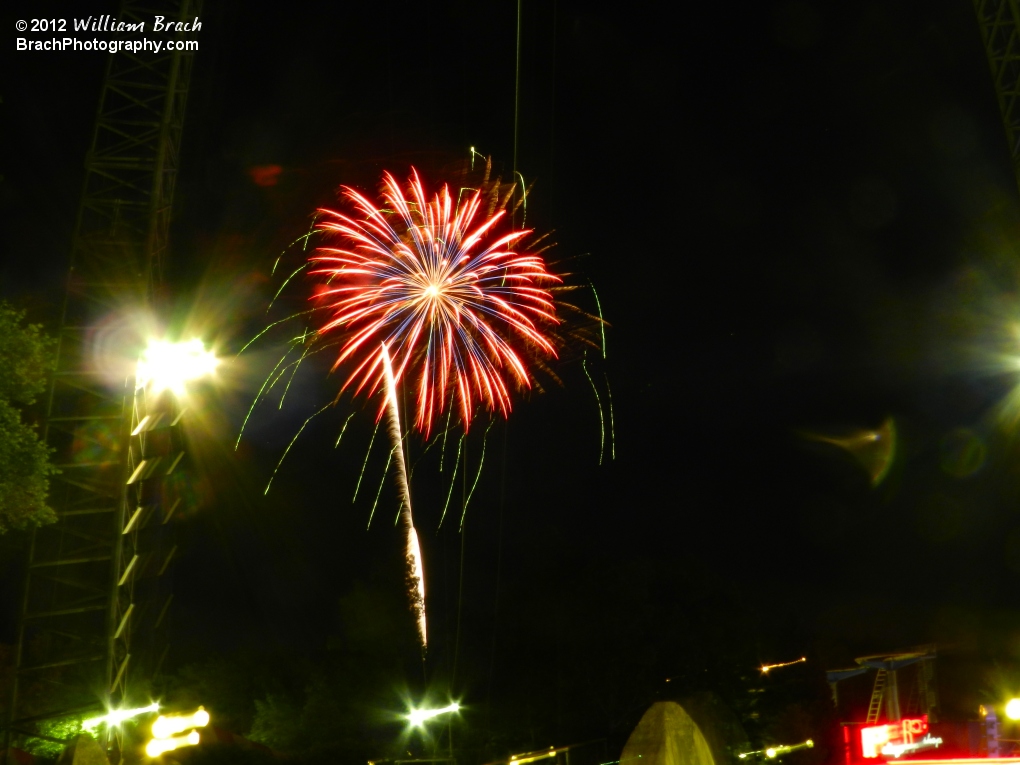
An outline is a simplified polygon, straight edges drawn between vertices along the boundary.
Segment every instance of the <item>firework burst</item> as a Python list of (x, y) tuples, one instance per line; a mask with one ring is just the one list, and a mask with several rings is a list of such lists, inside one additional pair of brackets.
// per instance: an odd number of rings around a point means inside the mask
[(478, 404), (507, 416), (511, 407), (509, 383), (527, 389), (532, 380), (524, 360), (530, 356), (556, 357), (556, 349), (545, 330), (559, 324), (551, 291), (561, 280), (549, 272), (541, 255), (521, 247), (530, 230), (514, 230), (503, 205), (490, 204), (486, 210), (481, 190), (463, 190), (456, 201), (446, 185), (430, 199), (414, 169), (405, 191), (389, 172), (384, 174), (381, 206), (349, 187), (342, 191), (354, 214), (322, 209), (317, 229), (334, 240), (313, 253), (311, 275), (320, 281), (316, 296), (325, 317), (317, 330), (319, 335), (340, 334), (339, 349), (334, 368), (344, 365), (352, 369), (342, 387), (372, 395), (385, 385), (384, 347), (390, 348), (396, 382), (410, 379), (417, 396), (415, 427), (428, 437), (434, 422), (448, 407), (457, 406), (465, 431)]

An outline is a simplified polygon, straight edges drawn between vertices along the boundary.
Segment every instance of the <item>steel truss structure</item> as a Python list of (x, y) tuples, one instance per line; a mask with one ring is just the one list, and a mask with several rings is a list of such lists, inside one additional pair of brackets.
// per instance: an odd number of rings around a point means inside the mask
[(1020, 185), (1020, 7), (1017, 0), (973, 0), (984, 45), (1007, 138), (1012, 166)]
[[(45, 435), (60, 473), (51, 479), (50, 503), (59, 520), (32, 533), (19, 623), (12, 691), (7, 712), (6, 739), (40, 735), (39, 722), (78, 712), (123, 706), (146, 695), (165, 658), (170, 565), (175, 552), (168, 523), (182, 502), (176, 482), (184, 452), (179, 413), (171, 395), (155, 396), (135, 386), (134, 371), (142, 337), (131, 329), (131, 317), (156, 315), (160, 298), (181, 137), (193, 52), (134, 53), (121, 51), (109, 54), (76, 223), (58, 349), (58, 364), (49, 393)], [(200, 15), (200, 0), (123, 0), (118, 20), (150, 26), (156, 16), (189, 23)], [(188, 32), (175, 34), (177, 40), (194, 39)]]

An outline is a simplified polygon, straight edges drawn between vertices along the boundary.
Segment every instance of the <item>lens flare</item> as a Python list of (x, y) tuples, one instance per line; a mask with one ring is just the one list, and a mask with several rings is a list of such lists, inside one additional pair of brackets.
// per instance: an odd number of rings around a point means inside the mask
[(897, 430), (895, 420), (889, 416), (878, 429), (857, 431), (847, 434), (835, 435), (813, 432), (803, 432), (802, 436), (807, 439), (832, 445), (849, 453), (868, 474), (873, 487), (879, 485), (886, 478), (895, 459), (897, 443)]
[(382, 205), (377, 205), (353, 189), (344, 188), (344, 197), (355, 210), (352, 215), (323, 208), (317, 229), (338, 241), (336, 247), (320, 247), (310, 260), (317, 266), (308, 273), (319, 280), (318, 299), (327, 315), (316, 331), (321, 335), (342, 334), (335, 368), (346, 364), (353, 367), (343, 385), (371, 395), (384, 385), (383, 345), (387, 346), (394, 361), (396, 382), (410, 376), (417, 391), (416, 428), (428, 437), (435, 419), (456, 401), (464, 428), (468, 428), (478, 402), (506, 416), (511, 407), (508, 379), (525, 389), (531, 386), (531, 377), (523, 359), (529, 355), (556, 356), (556, 349), (542, 328), (559, 324), (550, 288), (562, 280), (548, 271), (540, 254), (514, 250), (531, 231), (502, 228), (507, 222), (505, 209), (484, 211), (482, 193), (478, 189), (455, 201), (446, 185), (429, 200), (418, 174), (412, 169), (407, 194), (389, 172), (383, 175)]

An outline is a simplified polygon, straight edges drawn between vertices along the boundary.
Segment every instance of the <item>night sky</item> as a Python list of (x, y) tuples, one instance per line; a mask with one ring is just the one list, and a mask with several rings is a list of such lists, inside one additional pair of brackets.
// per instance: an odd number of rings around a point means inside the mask
[[(489, 433), (484, 470), (459, 536), (455, 509), (437, 532), (446, 483), (426, 458), (414, 480), (415, 511), (425, 557), (431, 634), (428, 673), (449, 679), (456, 654), (455, 694), (479, 708), (540, 696), (520, 742), (546, 746), (576, 735), (623, 736), (669, 678), (728, 661), (781, 661), (806, 655), (817, 670), (847, 666), (855, 656), (934, 642), (962, 658), (944, 673), (943, 704), (963, 716), (1020, 661), (1020, 450), (1004, 404), (1017, 381), (1020, 202), (972, 5), (965, 0), (860, 3), (604, 4), (523, 2), (517, 167), (530, 183), (528, 225), (555, 234), (550, 259), (597, 288), (607, 322), (607, 359), (596, 368), (612, 385), (616, 457), (599, 464), (599, 409), (576, 359), (562, 364), (562, 388), (547, 378)], [(344, 183), (372, 192), (382, 169), (436, 178), (477, 148), (507, 177), (514, 159), (516, 5), (460, 2), (259, 6), (206, 0), (183, 141), (168, 276), (175, 320), (198, 316), (227, 356), (264, 325), (274, 259)], [(301, 378), (283, 407), (259, 407), (238, 452), (232, 446), (247, 407), (275, 360), (270, 343), (223, 371), (224, 386), (206, 388), (191, 432), (195, 503), (181, 525), (175, 623), (177, 666), (234, 651), (314, 652), (352, 637), (359, 599), (403, 598), (395, 489), (387, 482), (371, 530), (364, 530), (386, 454), (376, 447), (363, 494), (350, 503), (372, 428), (372, 408), (359, 409), (338, 450), (332, 446), (349, 409), (323, 416), (305, 430), (264, 497), (265, 482), (296, 431), (338, 388), (325, 367)], [(102, 53), (15, 53), (9, 30), (3, 80), (2, 295), (51, 327), (57, 320), (74, 219), (104, 62)], [(805, 432), (836, 435), (877, 428), (891, 416), (899, 439), (890, 472), (877, 488), (848, 452), (804, 437)], [(32, 5), (32, 16), (116, 13), (115, 3)], [(254, 168), (280, 166), (275, 185), (259, 185)], [(456, 647), (458, 572), (463, 570), (461, 636)], [(5, 30), (30, 12), (4, 9)]]

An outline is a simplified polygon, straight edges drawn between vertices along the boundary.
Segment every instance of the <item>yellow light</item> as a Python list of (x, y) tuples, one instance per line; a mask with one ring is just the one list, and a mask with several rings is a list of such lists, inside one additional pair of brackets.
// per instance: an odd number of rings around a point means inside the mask
[(439, 294), (440, 291), (438, 285), (430, 284), (424, 291), (425, 296), (428, 298), (436, 298)]
[(802, 657), (793, 661), (771, 664), (764, 664), (759, 668), (762, 674), (767, 674), (770, 670), (794, 665), (806, 662), (806, 657)]
[(177, 343), (161, 340), (151, 340), (138, 362), (136, 384), (140, 388), (150, 384), (154, 393), (170, 390), (177, 396), (182, 396), (186, 393), (185, 383), (211, 374), (215, 370), (219, 363), (213, 352), (205, 349), (201, 340), (193, 339), (188, 341)]
[(119, 725), (124, 721), (143, 714), (151, 712), (155, 712), (159, 710), (159, 703), (154, 703), (147, 706), (138, 708), (119, 710), (111, 710), (108, 714), (98, 717), (86, 719), (82, 723), (82, 730), (93, 732), (100, 725), (104, 723), (111, 726)]
[(210, 720), (210, 715), (202, 706), (196, 712), (186, 715), (160, 716), (152, 725), (151, 732), (155, 739), (167, 739), (190, 728), (206, 727)]
[(516, 755), (509, 761), (515, 765), (525, 765), (545, 759), (556, 757), (557, 753), (561, 750), (554, 749), (547, 752), (541, 752), (537, 754), (529, 756), (521, 755)]
[(1005, 715), (1011, 720), (1020, 720), (1020, 698), (1014, 698), (1007, 702), (1005, 709)]
[(769, 759), (776, 759), (779, 755), (784, 755), (797, 750), (814, 747), (814, 743), (812, 739), (808, 739), (802, 743), (791, 745), (777, 745), (763, 750), (759, 750), (737, 754), (739, 759), (745, 759), (752, 755), (764, 754)]
[(200, 741), (200, 735), (197, 730), (193, 730), (186, 735), (163, 739), (154, 739), (149, 741), (145, 748), (146, 753), (151, 759), (159, 756), (166, 752), (174, 750), (181, 747), (197, 745)]
[(459, 704), (452, 703), (445, 707), (434, 709), (423, 709), (413, 710), (406, 716), (412, 726), (421, 726), (426, 720), (431, 719), (439, 715), (446, 713), (459, 711)]

